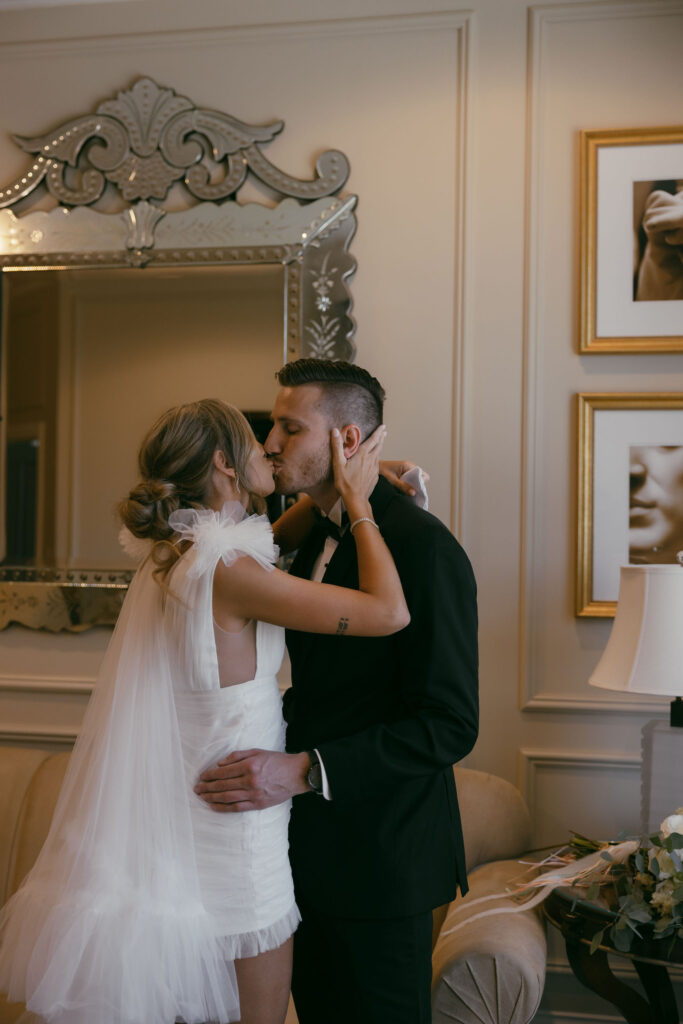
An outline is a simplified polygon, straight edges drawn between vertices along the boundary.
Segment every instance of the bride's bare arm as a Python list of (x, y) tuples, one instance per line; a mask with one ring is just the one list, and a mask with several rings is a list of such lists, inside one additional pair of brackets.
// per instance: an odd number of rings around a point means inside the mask
[(313, 501), (307, 496), (303, 496), (285, 511), (273, 524), (273, 533), (275, 542), (278, 546), (281, 554), (288, 554), (301, 546), (314, 524), (313, 509)]
[(410, 619), (395, 564), (376, 526), (371, 522), (372, 512), (367, 496), (373, 488), (377, 475), (377, 457), (384, 436), (378, 433), (347, 462), (344, 457), (340, 432), (333, 432), (332, 451), (336, 487), (345, 504), (351, 523), (360, 520), (352, 531), (358, 556), (359, 590), (302, 580), (277, 570), (267, 571), (249, 558), (241, 558), (228, 568), (219, 562), (214, 581), (214, 595), (224, 614), (237, 618), (253, 618), (304, 631), (330, 634), (366, 636), (388, 635), (405, 627)]

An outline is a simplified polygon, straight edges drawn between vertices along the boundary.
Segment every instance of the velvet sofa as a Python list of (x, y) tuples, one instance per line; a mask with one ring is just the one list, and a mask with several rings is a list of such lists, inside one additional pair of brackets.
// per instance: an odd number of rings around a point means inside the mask
[[(530, 1024), (539, 1003), (544, 985), (546, 948), (544, 927), (535, 911), (482, 918), (450, 935), (443, 934), (453, 925), (483, 908), (468, 909), (468, 904), (478, 897), (501, 891), (524, 870), (516, 861), (530, 845), (529, 813), (518, 791), (506, 781), (485, 773), (456, 767), (455, 771), (467, 848), (470, 894), (447, 907), (435, 922), (433, 1001), (433, 1024)], [(46, 835), (69, 755), (11, 746), (0, 747), (0, 901), (4, 903), (30, 869)], [(29, 1024), (33, 1017), (19, 1004), (8, 1004), (0, 995), (0, 1024)], [(286, 1024), (297, 1022), (292, 1006)]]

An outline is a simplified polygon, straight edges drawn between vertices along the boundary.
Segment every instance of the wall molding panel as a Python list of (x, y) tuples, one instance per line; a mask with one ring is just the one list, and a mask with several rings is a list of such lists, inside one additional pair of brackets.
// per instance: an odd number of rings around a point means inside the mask
[(570, 713), (591, 713), (648, 714), (665, 717), (668, 712), (668, 704), (666, 700), (659, 701), (655, 699), (627, 700), (617, 700), (581, 698), (543, 693), (528, 698), (522, 705), (524, 711), (532, 711)]
[(470, 360), (469, 356), (472, 331), (469, 300), (471, 267), (471, 249), (468, 212), (469, 208), (468, 196), (472, 179), (474, 156), (472, 102), (473, 56), (475, 45), (475, 20), (472, 14), (459, 17), (457, 24), (457, 50), (456, 120), (454, 125), (456, 153), (455, 208), (454, 240), (455, 258), (453, 348), (453, 405), (451, 479), (451, 530), (466, 544), (468, 531), (466, 514), (471, 462), (470, 397), (472, 392)]
[[(573, 974), (564, 954), (564, 942), (558, 930), (548, 926), (548, 953), (546, 983), (540, 1009), (534, 1018), (534, 1024), (618, 1024), (619, 1016), (601, 1012), (610, 1005), (591, 992), (582, 988)], [(519, 752), (519, 787), (528, 805), (533, 820), (539, 821), (541, 807), (539, 803), (540, 775), (555, 774), (559, 781), (564, 773), (583, 771), (589, 776), (607, 777), (616, 770), (634, 775), (634, 782), (640, 777), (641, 761), (636, 755), (606, 754), (599, 751), (578, 752), (568, 749), (543, 749), (521, 748)], [(637, 975), (626, 961), (614, 958), (613, 967), (615, 974), (627, 984), (637, 984)], [(563, 844), (563, 837), (557, 835), (558, 847)], [(579, 792), (576, 803), (582, 799)]]
[(77, 738), (81, 721), (96, 680), (64, 676), (14, 675), (0, 675), (0, 745), (23, 745), (60, 749), (72, 747)]
[(58, 695), (65, 695), (90, 696), (96, 680), (82, 680), (67, 676), (39, 677), (28, 676), (24, 677), (13, 675), (15, 676), (0, 676), (0, 694), (4, 692), (16, 692), (26, 694), (40, 694), (49, 696)]
[(519, 752), (519, 773), (518, 786), (529, 808), (533, 820), (537, 805), (537, 778), (539, 771), (543, 769), (561, 772), (565, 769), (577, 768), (602, 772), (618, 769), (640, 773), (641, 761), (640, 756), (621, 754), (604, 754), (600, 752), (579, 752), (569, 749), (543, 749), (521, 748)]
[[(527, 34), (526, 208), (523, 318), (521, 508), (518, 638), (518, 689), (520, 710), (641, 714), (662, 710), (658, 702), (593, 699), (568, 693), (557, 695), (544, 690), (536, 661), (536, 625), (539, 596), (535, 586), (540, 556), (535, 540), (537, 533), (537, 497), (543, 462), (543, 438), (540, 428), (540, 398), (542, 393), (543, 341), (540, 304), (545, 290), (545, 263), (541, 252), (542, 218), (545, 180), (542, 172), (544, 95), (549, 74), (548, 49), (551, 28), (562, 23), (568, 23), (662, 18), (683, 13), (683, 4), (678, 0), (654, 0), (650, 2), (590, 2), (531, 6), (528, 11)], [(573, 275), (571, 288), (577, 288), (578, 277)]]
[(77, 738), (77, 733), (71, 730), (38, 730), (18, 727), (0, 730), (0, 742), (15, 745), (34, 744), (39, 746), (46, 745), (54, 745), (72, 747)]
[(382, 34), (390, 32), (409, 33), (420, 31), (440, 31), (464, 28), (472, 21), (472, 11), (458, 12), (437, 12), (425, 14), (381, 15), (363, 17), (319, 19), (303, 22), (296, 21), (195, 29), (186, 29), (85, 36), (67, 40), (19, 41), (0, 43), (0, 51), (4, 60), (21, 59), (27, 56), (80, 55), (85, 47), (96, 53), (120, 52), (122, 45), (129, 51), (150, 50), (173, 50), (197, 47), (215, 48), (237, 43), (262, 40), (266, 37), (282, 40), (289, 38), (294, 39)]

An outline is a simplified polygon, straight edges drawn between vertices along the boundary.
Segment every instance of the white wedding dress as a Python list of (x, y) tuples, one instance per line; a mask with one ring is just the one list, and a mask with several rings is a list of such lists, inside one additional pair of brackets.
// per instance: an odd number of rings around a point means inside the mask
[[(232, 751), (251, 748), (284, 749), (284, 727), (276, 675), (283, 655), (284, 630), (266, 623), (256, 623), (255, 678), (222, 688), (212, 613), (213, 573), (220, 557), (227, 564), (246, 554), (271, 569), (278, 552), (266, 517), (245, 517), (241, 506), (230, 504), (221, 512), (184, 510), (171, 516), (171, 526), (193, 544), (169, 573), (166, 597), (152, 576), (152, 559), (144, 560), (131, 585), (105, 658), (65, 779), (48, 838), (29, 876), (0, 914), (0, 989), (52, 1024), (160, 1024), (238, 1021), (239, 1007), (234, 960), (278, 947), (291, 935), (299, 922), (288, 859), (288, 804), (244, 813), (215, 813), (192, 792), (199, 773)], [(149, 553), (145, 542), (134, 542), (140, 557)]]

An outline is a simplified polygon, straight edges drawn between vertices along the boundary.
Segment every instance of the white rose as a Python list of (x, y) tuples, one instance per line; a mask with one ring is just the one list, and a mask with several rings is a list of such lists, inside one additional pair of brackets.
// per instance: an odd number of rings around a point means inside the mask
[(651, 905), (657, 908), (661, 916), (672, 915), (674, 904), (673, 885), (671, 881), (666, 881), (662, 884), (657, 886), (656, 890), (651, 897)]
[[(676, 872), (676, 867), (670, 855), (664, 849), (651, 849), (649, 852), (649, 866), (650, 870), (658, 880), (670, 879)], [(652, 871), (652, 865), (655, 860), (659, 870), (656, 872)]]
[(676, 812), (666, 817), (660, 825), (660, 832), (665, 839), (673, 833), (677, 833), (683, 835), (683, 809), (679, 808)]

